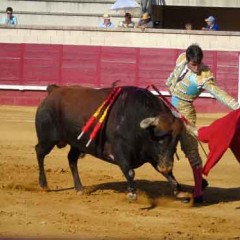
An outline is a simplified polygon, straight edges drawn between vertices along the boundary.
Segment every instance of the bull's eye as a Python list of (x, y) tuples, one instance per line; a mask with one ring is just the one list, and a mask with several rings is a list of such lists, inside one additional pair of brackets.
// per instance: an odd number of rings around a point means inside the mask
[(159, 144), (161, 140), (162, 143), (160, 144), (164, 144), (163, 143), (167, 138), (171, 137), (171, 133), (166, 131), (161, 131), (155, 128), (150, 128), (150, 132), (151, 138), (155, 141), (159, 142)]

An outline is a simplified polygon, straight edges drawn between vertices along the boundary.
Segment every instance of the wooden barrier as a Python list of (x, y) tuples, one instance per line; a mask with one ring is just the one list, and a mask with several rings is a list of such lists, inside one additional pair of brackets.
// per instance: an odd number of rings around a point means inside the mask
[[(154, 84), (162, 91), (166, 91), (165, 83), (167, 78), (174, 67), (177, 56), (195, 39), (199, 42), (202, 41), (201, 46), (208, 45), (209, 49), (204, 49), (204, 62), (210, 66), (216, 77), (218, 85), (224, 89), (237, 99), (238, 95), (239, 67), (240, 48), (238, 40), (240, 35), (236, 33), (228, 36), (229, 40), (224, 47), (221, 42), (227, 38), (225, 33), (212, 33), (208, 35), (195, 31), (189, 34), (185, 31), (166, 31), (148, 30), (144, 33), (134, 29), (127, 32), (119, 29), (111, 31), (92, 29), (60, 29), (46, 28), (42, 29), (19, 26), (18, 28), (10, 28), (0, 27), (0, 85), (6, 87), (1, 87), (0, 98), (0, 104), (37, 105), (46, 94), (42, 89), (23, 91), (14, 91), (14, 88), (9, 88), (5, 86), (19, 86), (20, 90), (27, 86), (45, 87), (50, 84), (69, 85), (82, 85), (92, 87), (102, 87), (111, 86), (113, 82), (119, 81), (118, 85), (134, 85), (145, 87), (150, 84)], [(195, 102), (200, 112), (224, 112), (228, 110), (213, 99), (200, 99)], [(210, 50), (213, 42), (210, 46), (207, 40), (220, 39), (215, 45), (214, 49)], [(78, 46), (78, 34), (85, 37)], [(27, 32), (32, 32), (28, 37), (23, 34)], [(67, 34), (72, 36), (66, 41)], [(146, 37), (152, 45), (147, 44)], [(124, 38), (126, 46), (122, 46)], [(13, 33), (18, 33), (13, 39)], [(112, 40), (107, 43), (107, 37)], [(233, 50), (230, 44), (235, 44)], [(57, 43), (64, 39), (62, 44)], [(156, 41), (158, 37), (161, 44)], [(99, 40), (99, 45), (95, 44)]]

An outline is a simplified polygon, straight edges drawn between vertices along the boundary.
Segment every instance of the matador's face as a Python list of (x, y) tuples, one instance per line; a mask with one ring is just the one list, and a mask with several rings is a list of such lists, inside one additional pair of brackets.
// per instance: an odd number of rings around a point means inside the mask
[(201, 63), (190, 61), (187, 63), (188, 68), (193, 72), (197, 74), (200, 72), (201, 67)]

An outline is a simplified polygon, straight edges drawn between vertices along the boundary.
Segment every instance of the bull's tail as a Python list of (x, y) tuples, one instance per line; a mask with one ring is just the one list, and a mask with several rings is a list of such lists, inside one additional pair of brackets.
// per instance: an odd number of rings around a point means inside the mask
[(46, 89), (49, 95), (54, 89), (60, 88), (59, 87), (59, 86), (55, 84), (54, 84), (47, 86), (47, 89)]

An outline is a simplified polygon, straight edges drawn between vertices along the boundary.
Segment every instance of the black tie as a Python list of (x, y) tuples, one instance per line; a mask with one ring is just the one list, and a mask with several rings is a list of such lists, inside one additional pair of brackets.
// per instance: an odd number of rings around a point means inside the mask
[(185, 76), (187, 74), (188, 70), (187, 68), (186, 70), (182, 75), (178, 77), (177, 82), (181, 81)]

